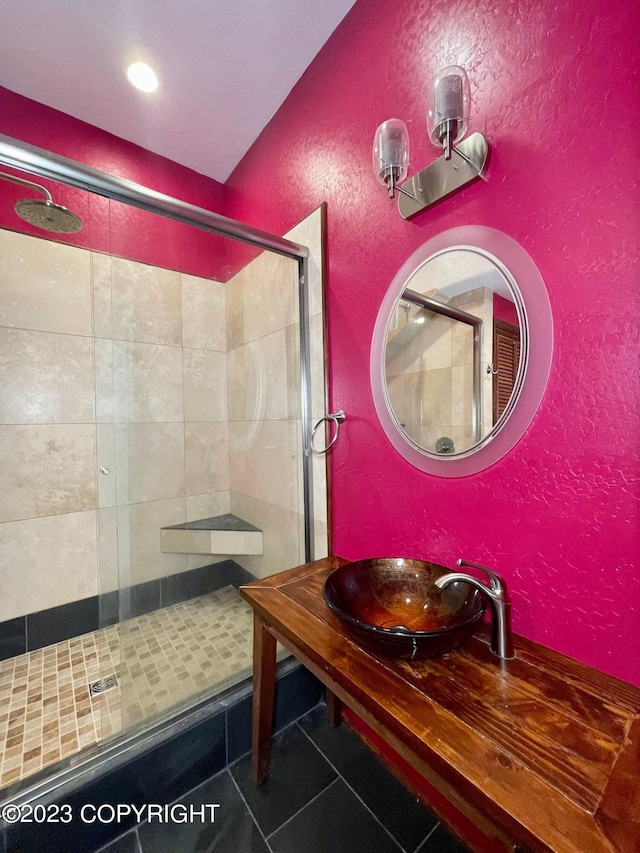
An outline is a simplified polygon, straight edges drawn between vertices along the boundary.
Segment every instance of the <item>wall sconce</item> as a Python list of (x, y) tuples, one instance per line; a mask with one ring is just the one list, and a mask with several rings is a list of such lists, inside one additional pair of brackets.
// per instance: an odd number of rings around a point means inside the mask
[(463, 140), (468, 124), (470, 101), (470, 88), (466, 72), (459, 66), (449, 66), (438, 73), (433, 82), (428, 108), (427, 127), (431, 141), (444, 152), (440, 158), (406, 181), (409, 164), (409, 139), (406, 125), (399, 119), (390, 119), (381, 124), (375, 134), (373, 148), (373, 167), (378, 180), (388, 188), (389, 197), (393, 198), (398, 190), (398, 209), (402, 218), (409, 219), (443, 198), (483, 175), (489, 151), (488, 140), (478, 131)]

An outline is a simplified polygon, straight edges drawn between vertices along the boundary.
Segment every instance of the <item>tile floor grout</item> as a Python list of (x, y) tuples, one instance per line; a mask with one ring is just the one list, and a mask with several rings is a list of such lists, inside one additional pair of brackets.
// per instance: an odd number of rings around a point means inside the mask
[[(195, 791), (199, 788), (207, 784), (213, 779), (227, 773), (238, 792), (252, 820), (269, 849), (270, 853), (273, 853), (271, 846), (268, 841), (278, 830), (292, 819), (298, 814), (308, 805), (336, 782), (337, 779), (332, 780), (327, 786), (299, 809), (276, 829), (267, 836), (262, 830), (255, 815), (238, 784), (235, 778), (231, 772), (231, 768), (245, 759), (251, 754), (251, 749), (245, 752), (224, 768), (202, 782), (178, 796), (167, 805), (171, 806), (184, 800)], [(299, 721), (308, 715), (311, 711), (305, 711), (303, 714), (283, 728), (274, 733), (274, 736), (279, 735), (296, 726), (308, 737), (299, 725)], [(142, 850), (142, 845), (138, 835), (138, 826), (133, 830), (136, 834)], [(320, 751), (327, 762), (331, 764), (326, 756)], [(227, 726), (227, 716), (225, 713), (225, 726)]]
[[(322, 762), (327, 764), (335, 776), (292, 814), (267, 833), (261, 826), (259, 816), (265, 805), (268, 814), (270, 808), (275, 807), (278, 812), (277, 802), (282, 800), (283, 792), (276, 787), (266, 794), (266, 802), (262, 802), (262, 798), (258, 798), (251, 808), (251, 799), (245, 791), (251, 791), (247, 786), (253, 785), (250, 773), (250, 751), (245, 753), (233, 762), (204, 781), (186, 791), (171, 801), (170, 805), (191, 800), (196, 792), (208, 785), (219, 786), (231, 793), (231, 789), (238, 797), (237, 804), (238, 814), (243, 815), (245, 832), (250, 829), (249, 835), (243, 835), (242, 852), (247, 842), (253, 850), (252, 837), (257, 844), (259, 835), (264, 853), (273, 853), (277, 849), (295, 849), (300, 853), (309, 853), (309, 849), (304, 842), (300, 847), (300, 833), (307, 822), (301, 815), (335, 786), (340, 783), (345, 786), (349, 792), (355, 796), (358, 806), (354, 809), (356, 803), (352, 802), (350, 807), (353, 811), (349, 811), (345, 819), (349, 822), (349, 818), (359, 821), (366, 815), (367, 824), (372, 818), (378, 834), (375, 850), (388, 850), (388, 843), (383, 839), (390, 839), (396, 849), (408, 853), (410, 849), (415, 853), (431, 849), (430, 840), (444, 825), (434, 817), (435, 823), (420, 842), (414, 847), (408, 848), (399, 841), (358, 793), (355, 786), (350, 784), (323, 749), (321, 743), (317, 743), (303, 726), (302, 722), (306, 717), (314, 727), (323, 726), (323, 721), (317, 713), (324, 708), (319, 704), (313, 709), (304, 713), (296, 720), (281, 729), (277, 733), (286, 744), (287, 740), (295, 742), (300, 734), (304, 735), (304, 743), (311, 743)], [(133, 844), (137, 844), (136, 853), (154, 853), (149, 847), (153, 835), (143, 841), (143, 829), (148, 824), (146, 820), (95, 853), (112, 853), (116, 844), (119, 851), (121, 848), (118, 842), (127, 835)], [(278, 833), (286, 828), (298, 817), (300, 825), (285, 832), (283, 839), (274, 846), (274, 840)], [(332, 851), (345, 850), (344, 844), (340, 846), (340, 837), (335, 837)], [(232, 770), (241, 764), (244, 770), (237, 779)], [(379, 762), (382, 773), (380, 783), (384, 780), (388, 772), (383, 763)], [(181, 848), (182, 853), (194, 853), (195, 848), (189, 847)], [(237, 853), (227, 845), (227, 849), (220, 848), (221, 853)], [(318, 782), (326, 776), (328, 771), (324, 769), (317, 778)], [(368, 748), (354, 735), (363, 751)], [(176, 835), (175, 843), (180, 845), (180, 838)], [(449, 842), (444, 840), (445, 847), (449, 851)], [(329, 799), (335, 801), (335, 792)], [(269, 804), (273, 795), (273, 807)], [(456, 840), (452, 839), (458, 851)], [(293, 840), (294, 848), (290, 847)], [(162, 850), (169, 849), (162, 846)]]
[(243, 803), (249, 814), (254, 825), (257, 829), (266, 846), (269, 853), (273, 853), (273, 850), (268, 840), (268, 836), (266, 836), (259, 824), (250, 806), (232, 773), (230, 771), (231, 764), (225, 769), (231, 779), (232, 783), (236, 789)]
[[(274, 835), (296, 818), (300, 813), (324, 794), (339, 781), (343, 782), (394, 843), (398, 846), (403, 853), (412, 853), (406, 850), (367, 805), (343, 776), (327, 756), (299, 724), (300, 720), (307, 716), (310, 712), (305, 713), (276, 733), (280, 735), (296, 727), (313, 746), (336, 774), (336, 778), (332, 780), (284, 821), (275, 829), (267, 835), (263, 831), (254, 812), (245, 797), (230, 769), (251, 754), (251, 750), (249, 750), (211, 778), (228, 773), (246, 808), (252, 820), (268, 849), (269, 853), (273, 853), (270, 841)], [(170, 805), (185, 799), (198, 788), (210, 782), (209, 778), (175, 799)], [(419, 849), (426, 841), (439, 824), (438, 821), (425, 837), (421, 840), (413, 853), (417, 853)]]
[(117, 843), (124, 838), (133, 834), (138, 845), (138, 849), (135, 853), (142, 851), (142, 846), (137, 831), (137, 827), (128, 830), (116, 838), (108, 842), (96, 851), (92, 853), (109, 853), (113, 845)]
[[(230, 778), (260, 835), (268, 848), (269, 853), (273, 853), (269, 840), (277, 832), (305, 809), (308, 805), (314, 801), (324, 793), (340, 779), (352, 790), (353, 790), (338, 772), (321, 750), (312, 741), (313, 745), (319, 752), (336, 773), (337, 777), (333, 780), (309, 800), (267, 836), (262, 830), (255, 814), (232, 773), (230, 769), (251, 754), (251, 749), (244, 753), (231, 763), (208, 779), (189, 789), (169, 803), (170, 806), (186, 799), (195, 791), (202, 786), (207, 784), (214, 778), (219, 777), (226, 773)], [(299, 725), (299, 721), (308, 715), (309, 711), (307, 711), (291, 723), (278, 731), (273, 736), (282, 734), (296, 726), (308, 739), (308, 736)], [(138, 827), (134, 827), (134, 831), (142, 851), (142, 845), (138, 833)]]
[(340, 780), (336, 778), (330, 782), (321, 790), (317, 793), (295, 812), (267, 836), (267, 838), (271, 838), (294, 819), (312, 803), (314, 802), (325, 793)]
[(439, 819), (434, 826), (427, 834), (424, 839), (420, 842), (413, 852), (414, 853), (420, 853), (420, 851), (428, 841), (431, 837), (442, 824), (442, 823)]
[[(403, 853), (418, 853), (419, 849), (428, 839), (440, 822), (438, 820), (436, 824), (418, 844), (417, 847), (410, 851), (405, 848), (400, 842), (384, 825), (378, 817), (347, 781), (329, 758), (320, 748), (310, 736), (296, 721), (296, 724), (308, 739), (316, 748), (338, 775), (338, 776), (345, 784), (373, 817), (398, 846)], [(341, 725), (346, 725), (342, 722)]]

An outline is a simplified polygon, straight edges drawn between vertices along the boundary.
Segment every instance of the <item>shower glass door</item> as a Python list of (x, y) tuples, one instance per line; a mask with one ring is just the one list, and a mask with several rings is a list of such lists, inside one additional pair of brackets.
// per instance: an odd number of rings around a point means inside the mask
[(277, 572), (327, 553), (325, 458), (304, 456), (311, 423), (325, 414), (322, 266), (323, 210), (317, 210), (285, 236), (311, 248), (301, 307), (300, 262), (82, 189), (42, 178), (52, 196), (80, 216), (83, 230), (73, 234), (50, 234), (23, 224), (11, 211), (23, 188), (0, 181), (0, 494), (0, 801), (88, 759), (119, 739), (248, 677), (251, 665), (251, 618), (237, 590), (240, 583)]
[[(102, 421), (98, 424), (98, 473), (101, 497), (99, 546), (106, 592), (117, 577), (117, 643), (111, 650), (115, 689), (104, 731), (129, 732), (193, 702), (194, 698), (220, 692), (250, 675), (252, 619), (236, 588), (242, 583), (304, 562), (303, 452), (300, 413), (300, 345), (297, 261), (271, 252), (242, 249), (225, 238), (113, 201), (109, 202), (111, 253), (94, 256), (94, 296), (102, 311), (96, 322), (96, 381)], [(145, 234), (143, 250), (132, 235)], [(105, 609), (114, 605), (112, 595), (103, 600)]]

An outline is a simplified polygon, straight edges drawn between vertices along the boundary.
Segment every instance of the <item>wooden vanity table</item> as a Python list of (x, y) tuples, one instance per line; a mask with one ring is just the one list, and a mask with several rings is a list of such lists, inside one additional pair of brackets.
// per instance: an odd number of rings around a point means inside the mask
[(254, 610), (253, 774), (258, 783), (268, 776), (276, 668), (276, 641), (280, 642), (326, 686), (331, 696), (350, 708), (451, 804), (505, 850), (527, 853), (640, 853), (640, 690), (523, 638), (515, 637), (516, 658), (503, 662), (490, 653), (486, 636), (474, 637), (462, 647), (439, 658), (414, 663), (380, 657), (362, 649), (348, 635), (323, 600), (322, 587), (329, 572), (347, 561), (332, 556), (241, 587), (241, 594)]

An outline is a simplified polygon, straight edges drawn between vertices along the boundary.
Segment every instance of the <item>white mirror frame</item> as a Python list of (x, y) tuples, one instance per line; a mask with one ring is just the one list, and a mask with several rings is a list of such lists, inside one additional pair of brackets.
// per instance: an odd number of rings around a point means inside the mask
[[(428, 240), (415, 251), (402, 266), (391, 283), (381, 305), (373, 332), (370, 363), (370, 378), (375, 407), (381, 424), (390, 442), (402, 457), (421, 471), (442, 477), (462, 477), (477, 473), (493, 465), (513, 448), (526, 432), (542, 400), (550, 371), (553, 351), (553, 322), (550, 303), (543, 279), (534, 262), (522, 246), (503, 232), (486, 226), (472, 225), (450, 229)], [(463, 453), (450, 456), (440, 456), (425, 450), (413, 442), (401, 428), (393, 414), (389, 403), (385, 375), (385, 351), (388, 326), (395, 306), (413, 274), (433, 256), (454, 249), (480, 252), (494, 262), (515, 290), (514, 295), (526, 344), (521, 353), (521, 382), (510, 404), (510, 411), (502, 417), (486, 437)]]

